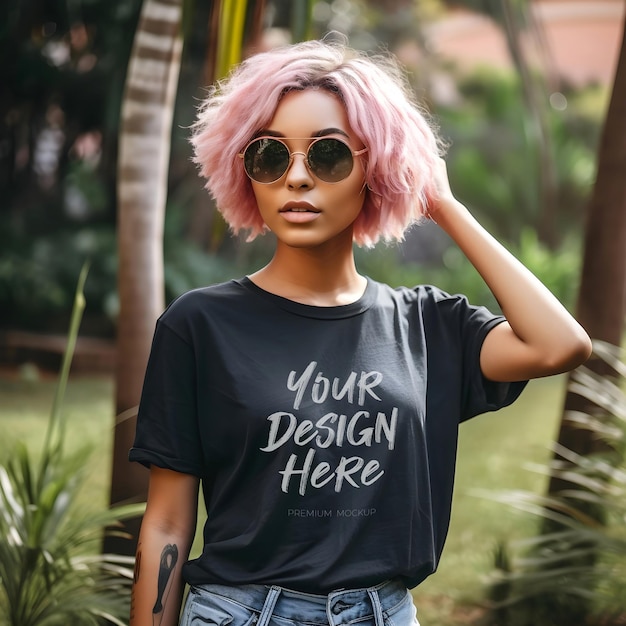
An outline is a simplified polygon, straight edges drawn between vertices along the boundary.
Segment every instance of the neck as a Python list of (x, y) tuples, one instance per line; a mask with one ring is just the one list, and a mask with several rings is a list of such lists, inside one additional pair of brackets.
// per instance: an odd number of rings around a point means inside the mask
[(362, 296), (366, 285), (366, 279), (357, 272), (351, 244), (348, 251), (345, 246), (337, 250), (327, 246), (313, 249), (292, 247), (279, 244), (272, 259), (268, 265), (250, 276), (251, 280), (265, 290), (297, 302), (317, 306), (337, 306), (353, 303)]

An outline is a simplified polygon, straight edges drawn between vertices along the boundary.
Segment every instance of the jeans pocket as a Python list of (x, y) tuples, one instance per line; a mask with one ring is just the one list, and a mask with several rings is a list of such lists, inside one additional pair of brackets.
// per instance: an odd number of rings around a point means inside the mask
[(417, 610), (413, 601), (411, 594), (407, 591), (406, 597), (398, 604), (394, 607), (384, 612), (384, 620), (385, 626), (420, 626), (417, 617)]
[(248, 609), (221, 596), (206, 591), (201, 588), (192, 587), (189, 592), (180, 621), (180, 626), (250, 626), (258, 620), (256, 614)]

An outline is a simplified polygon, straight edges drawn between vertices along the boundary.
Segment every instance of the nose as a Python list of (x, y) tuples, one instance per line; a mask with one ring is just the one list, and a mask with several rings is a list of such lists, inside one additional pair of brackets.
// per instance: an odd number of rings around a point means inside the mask
[(291, 155), (291, 161), (286, 174), (285, 184), (291, 189), (310, 188), (315, 184), (311, 173), (306, 163), (306, 154), (302, 152), (293, 152)]

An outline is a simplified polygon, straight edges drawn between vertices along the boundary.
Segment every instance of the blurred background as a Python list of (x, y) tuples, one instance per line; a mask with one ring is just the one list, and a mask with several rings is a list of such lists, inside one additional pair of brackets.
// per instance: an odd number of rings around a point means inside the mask
[[(252, 272), (268, 260), (273, 246), (269, 235), (250, 244), (231, 236), (192, 165), (188, 131), (207, 86), (227, 73), (233, 64), (257, 51), (304, 39), (345, 36), (352, 47), (371, 52), (390, 50), (405, 64), (416, 95), (433, 117), (449, 147), (447, 160), (452, 189), (485, 226), (519, 257), (577, 316), (593, 337), (616, 347), (622, 343), (626, 300), (626, 72), (623, 39), (626, 1), (622, 0), (82, 0), (5, 0), (0, 10), (0, 426), (10, 445), (18, 439), (39, 445), (65, 350), (78, 277), (86, 261), (85, 304), (73, 358), (65, 410), (71, 447), (87, 440), (96, 445), (88, 482), (97, 506), (142, 500), (146, 475), (126, 462), (154, 322), (166, 304), (184, 291)], [(613, 382), (621, 366), (607, 352), (584, 382), (564, 377), (534, 383), (506, 421), (484, 417), (462, 429), (458, 485), (446, 566), (417, 592), (427, 624), (625, 625), (624, 576), (625, 532), (623, 438), (612, 442), (611, 489), (622, 488), (586, 520), (603, 526), (609, 516), (615, 524), (601, 537), (621, 565), (597, 550), (598, 538), (562, 545), (594, 547), (594, 555), (583, 562), (584, 577), (568, 577), (575, 565), (559, 563), (552, 582), (543, 581), (543, 600), (524, 615), (485, 610), (486, 603), (514, 597), (512, 580), (502, 575), (517, 571), (505, 542), (537, 534), (534, 522), (516, 520), (507, 508), (472, 496), (474, 486), (516, 488), (554, 495), (554, 469), (530, 479), (521, 466), (528, 460), (549, 465), (555, 441), (583, 456), (606, 453), (607, 428), (572, 426), (571, 411), (596, 418), (599, 410), (624, 421), (626, 410)], [(497, 304), (470, 264), (434, 224), (413, 227), (403, 243), (356, 251), (360, 271), (393, 285), (432, 283), (497, 311)], [(564, 596), (553, 607), (545, 595), (556, 597), (556, 579)], [(536, 554), (554, 555), (554, 546), (538, 545)], [(110, 551), (132, 554), (134, 549), (111, 543)], [(576, 604), (594, 586), (593, 599)], [(522, 596), (537, 583), (537, 570)], [(511, 433), (524, 420), (524, 433)]]
[[(506, 3), (475, 0), (451, 2), (428, 0), (374, 2), (339, 0), (312, 2), (310, 14), (298, 13), (299, 2), (268, 1), (256, 17), (263, 31), (249, 34), (246, 52), (336, 30), (347, 35), (352, 46), (370, 51), (388, 47), (406, 64), (417, 94), (434, 116), (450, 146), (448, 160), (454, 190), (489, 229), (522, 256), (566, 303), (573, 306), (578, 280), (584, 209), (594, 180), (599, 136), (614, 78), (621, 38), (624, 4), (621, 0), (544, 0)], [(117, 159), (124, 83), (141, 6), (140, 0), (20, 0), (8, 0), (2, 9), (0, 83), (0, 330), (65, 333), (76, 279), (84, 259), (92, 259), (82, 334), (112, 340), (119, 308), (116, 283)], [(261, 263), (272, 244), (261, 241), (251, 248), (228, 236), (191, 162), (187, 130), (214, 66), (209, 38), (212, 2), (186, 2), (181, 30), (184, 43), (172, 127), (164, 234), (166, 302), (189, 288), (242, 273)], [(436, 229), (416, 228), (401, 247), (368, 255), (366, 269), (391, 282), (431, 280), (489, 304), (489, 297)]]

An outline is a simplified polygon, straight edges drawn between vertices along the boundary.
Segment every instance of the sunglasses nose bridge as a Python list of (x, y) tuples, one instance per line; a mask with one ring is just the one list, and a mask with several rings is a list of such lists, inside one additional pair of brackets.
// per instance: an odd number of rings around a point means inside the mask
[(297, 156), (301, 156), (303, 157), (303, 161), (307, 168), (309, 167), (308, 156), (308, 150), (307, 152), (299, 151), (289, 152), (289, 168), (294, 162), (294, 157)]
[(289, 152), (289, 161), (285, 173), (288, 177), (292, 174), (295, 161), (294, 156), (303, 156), (303, 162), (307, 176), (310, 177), (312, 173), (311, 170), (308, 159), (308, 153), (300, 151)]

